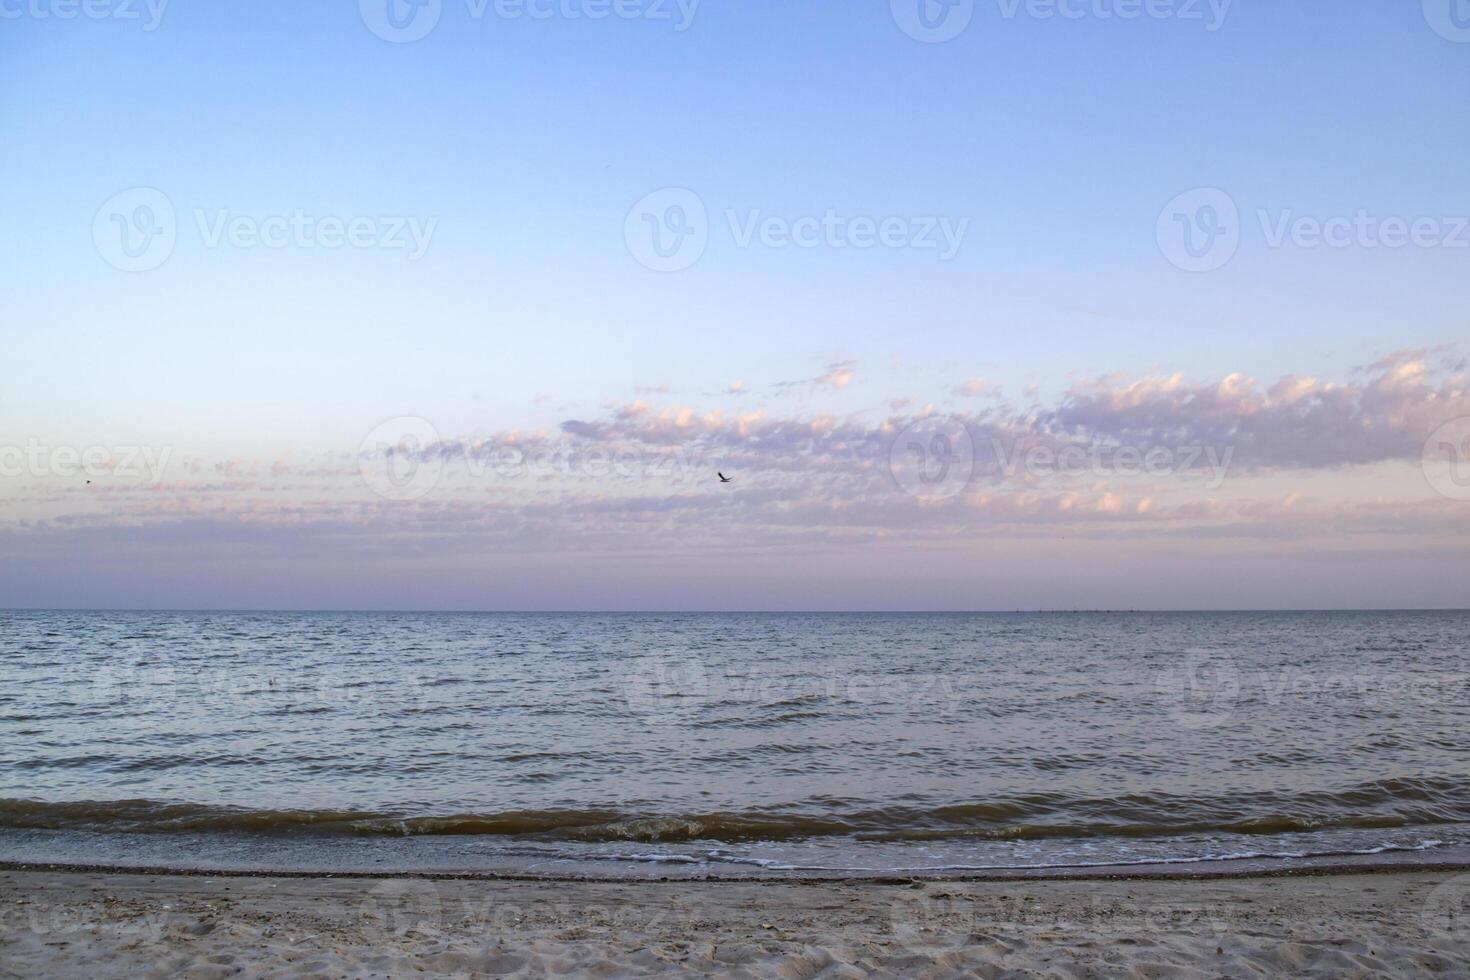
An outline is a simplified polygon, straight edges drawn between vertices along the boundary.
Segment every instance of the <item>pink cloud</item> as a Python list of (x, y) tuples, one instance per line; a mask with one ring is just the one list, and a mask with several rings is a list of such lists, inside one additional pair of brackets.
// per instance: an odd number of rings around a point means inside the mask
[(840, 362), (830, 365), (827, 372), (815, 379), (815, 384), (828, 386), (836, 390), (846, 389), (855, 377), (855, 362)]
[[(42, 484), (16, 487), (10, 499), (27, 512), (0, 523), (0, 535), (41, 548), (50, 535), (106, 532), (235, 538), (220, 527), (288, 528), (303, 542), (349, 541), (354, 548), (491, 549), (772, 547), (904, 535), (941, 541), (991, 533), (1036, 534), (1061, 527), (1096, 535), (1444, 535), (1449, 541), (1465, 537), (1464, 505), (1434, 497), (1418, 479), (1395, 482), (1400, 498), (1387, 497), (1360, 471), (1380, 464), (1412, 476), (1425, 436), (1436, 424), (1470, 411), (1465, 378), (1445, 375), (1443, 366), (1408, 353), (1381, 361), (1351, 383), (1293, 374), (1265, 385), (1239, 373), (1200, 382), (1175, 375), (1078, 381), (1057, 403), (1022, 413), (1002, 404), (947, 416), (900, 398), (878, 412), (773, 414), (763, 408), (740, 414), (688, 405), (656, 407), (638, 398), (548, 431), (505, 430), (426, 445), (407, 457), (419, 465), (442, 467), (443, 475), (423, 499), (395, 503), (372, 495), (358, 469), (378, 462), (371, 455), (323, 454), (298, 461), (234, 459), (203, 465), (192, 458), (156, 487), (110, 485), (90, 496)], [(973, 471), (951, 496), (923, 500), (896, 480), (893, 461), (910, 441), (927, 446), (933, 425), (970, 447), (962, 462)], [(1031, 449), (1054, 456), (1068, 449), (1092, 450), (1101, 472), (1034, 472), (1013, 463)], [(1168, 473), (1125, 474), (1120, 461), (1161, 449), (1186, 462)], [(1216, 487), (1203, 482), (1210, 459), (1187, 452), (1198, 447), (1234, 454), (1228, 482)], [(1333, 492), (1318, 496), (1295, 475), (1317, 472)], [(716, 483), (716, 468), (737, 477), (732, 488)]]

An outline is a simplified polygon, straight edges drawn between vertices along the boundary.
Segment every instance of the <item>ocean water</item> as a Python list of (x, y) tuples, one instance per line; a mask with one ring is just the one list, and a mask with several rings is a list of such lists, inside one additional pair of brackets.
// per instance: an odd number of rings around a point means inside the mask
[(0, 612), (0, 860), (246, 868), (419, 869), (613, 875), (865, 873), (1039, 869), (1412, 852), (1430, 859), (1470, 843), (1470, 612), (1129, 614), (396, 614), (73, 612)]

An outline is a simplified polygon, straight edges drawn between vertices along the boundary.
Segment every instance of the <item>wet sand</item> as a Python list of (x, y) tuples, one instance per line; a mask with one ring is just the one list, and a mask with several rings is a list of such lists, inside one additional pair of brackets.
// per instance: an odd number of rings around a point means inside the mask
[(292, 977), (717, 975), (743, 977), (982, 976), (1139, 977), (1368, 976), (1470, 976), (1470, 874), (1452, 870), (1211, 878), (910, 882), (882, 881), (618, 882), (293, 876), (218, 876), (31, 870), (0, 871), (0, 976)]

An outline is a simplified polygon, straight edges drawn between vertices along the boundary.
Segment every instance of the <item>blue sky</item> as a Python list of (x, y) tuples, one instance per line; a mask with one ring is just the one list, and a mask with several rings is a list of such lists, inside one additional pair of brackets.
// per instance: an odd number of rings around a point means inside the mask
[[(1396, 350), (1453, 347), (1466, 338), (1470, 248), (1270, 247), (1258, 216), (1432, 219), (1443, 235), (1470, 209), (1470, 46), (1437, 33), (1418, 3), (1237, 1), (1226, 6), (1159, 4), (1166, 16), (1116, 17), (1128, 0), (1068, 4), (1080, 17), (1037, 17), (1003, 0), (976, 3), (969, 27), (945, 43), (923, 43), (901, 31), (890, 3), (701, 2), (683, 31), (677, 4), (630, 0), (627, 9), (671, 16), (587, 19), (588, 0), (560, 0), (546, 19), (475, 14), (465, 0), (444, 0), (432, 31), (413, 43), (388, 43), (368, 29), (375, 3), (165, 4), (153, 30), (146, 5), (99, 5), (109, 17), (62, 19), (65, 0), (10, 0), (0, 21), (0, 251), (6, 294), (0, 436), (82, 445), (152, 443), (209, 459), (352, 450), (381, 419), (406, 415), (430, 419), (444, 437), (556, 428), (640, 398), (708, 411), (880, 418), (897, 398), (959, 412), (955, 387), (978, 377), (1015, 403), (1063, 404), (1078, 381), (1121, 372), (1208, 384), (1236, 371), (1268, 385), (1289, 374), (1361, 383), (1361, 368)], [(726, 212), (790, 221), (831, 211), (844, 217), (967, 222), (953, 258), (919, 248), (740, 247)], [(207, 247), (202, 225), (232, 215), (253, 223), (290, 214), (434, 223), (421, 258), (391, 248)], [(1187, 272), (1170, 263), (1155, 233), (1165, 203), (1192, 188), (1221, 188), (1240, 210), (1238, 252), (1213, 272)], [(709, 246), (689, 269), (660, 273), (641, 266), (623, 231), (630, 207), (660, 188), (688, 188), (707, 209)], [(176, 213), (177, 244), (158, 268), (130, 273), (109, 265), (92, 232), (105, 201), (137, 187), (161, 190)], [(777, 387), (827, 375), (834, 364), (853, 364), (851, 384)]]

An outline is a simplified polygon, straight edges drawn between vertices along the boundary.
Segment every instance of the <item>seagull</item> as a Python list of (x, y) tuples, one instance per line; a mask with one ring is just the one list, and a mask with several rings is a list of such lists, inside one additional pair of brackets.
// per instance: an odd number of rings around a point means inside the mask
[(730, 483), (733, 481), (727, 477), (721, 472), (717, 472), (717, 476), (718, 476), (721, 483)]

